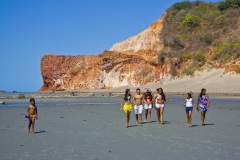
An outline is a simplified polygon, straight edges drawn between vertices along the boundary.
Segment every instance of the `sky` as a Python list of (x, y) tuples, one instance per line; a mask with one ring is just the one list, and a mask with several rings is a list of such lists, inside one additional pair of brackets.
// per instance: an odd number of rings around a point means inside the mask
[[(163, 13), (176, 2), (180, 2), (182, 0), (0, 0), (0, 89), (9, 92), (15, 91), (22, 92), (34, 92), (39, 90), (43, 83), (41, 75), (40, 65), (41, 57), (47, 54), (70, 55), (96, 55), (101, 53), (105, 50), (109, 49), (117, 42), (123, 41), (139, 33), (148, 27), (152, 23), (160, 18)], [(205, 0), (205, 2), (217, 2), (220, 0)]]

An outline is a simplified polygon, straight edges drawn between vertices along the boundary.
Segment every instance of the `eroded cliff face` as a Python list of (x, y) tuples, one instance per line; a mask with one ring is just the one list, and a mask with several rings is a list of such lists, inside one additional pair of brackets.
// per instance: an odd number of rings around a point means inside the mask
[(158, 64), (157, 59), (158, 51), (163, 49), (163, 43), (161, 39), (162, 22), (165, 17), (165, 13), (161, 18), (152, 24), (145, 30), (139, 34), (128, 39), (120, 43), (116, 43), (110, 50), (95, 56), (67, 56), (47, 54), (42, 57), (41, 62), (41, 72), (43, 79), (43, 85), (39, 91), (62, 90), (71, 90), (90, 89), (109, 88), (130, 85), (130, 84), (136, 86), (158, 81), (162, 78), (169, 75), (170, 67), (167, 61), (163, 64)]
[(139, 34), (132, 37), (122, 42), (114, 44), (110, 51), (127, 52), (131, 51), (132, 52), (134, 53), (140, 50), (152, 50), (156, 51), (163, 50), (164, 46), (163, 42), (161, 38), (161, 33), (163, 26), (163, 21), (166, 15), (166, 13), (164, 13), (162, 17), (158, 20), (150, 25), (147, 29), (143, 31)]
[[(96, 56), (70, 56), (50, 55), (46, 55), (42, 57), (41, 64), (41, 71), (44, 83), (40, 90), (40, 91), (59, 90), (68, 90), (91, 89), (109, 88), (123, 86), (131, 84), (135, 86), (146, 84), (152, 82), (159, 81), (163, 77), (168, 75), (170, 69), (166, 63), (161, 66), (156, 62), (156, 57), (150, 57), (146, 59), (141, 56), (137, 55), (132, 55), (116, 52), (109, 51), (105, 51), (101, 54)], [(157, 55), (151, 51), (147, 51), (151, 55)]]

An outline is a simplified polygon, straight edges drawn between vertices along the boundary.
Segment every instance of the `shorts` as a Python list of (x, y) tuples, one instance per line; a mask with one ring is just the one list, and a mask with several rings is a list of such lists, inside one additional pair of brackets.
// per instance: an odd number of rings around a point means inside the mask
[(164, 107), (164, 104), (156, 104), (156, 108)]
[(199, 111), (202, 112), (207, 112), (208, 108), (206, 105), (203, 105), (199, 104)]
[(152, 108), (152, 104), (145, 104), (144, 107), (146, 109), (151, 109)]
[(124, 112), (128, 112), (126, 111), (132, 112), (133, 111), (132, 106), (132, 104), (125, 104), (123, 107)]
[(193, 111), (193, 107), (186, 107), (185, 109), (186, 113), (190, 112), (191, 111), (192, 112)]
[(134, 108), (135, 114), (142, 114), (143, 110), (143, 106), (142, 105), (136, 106), (135, 104)]

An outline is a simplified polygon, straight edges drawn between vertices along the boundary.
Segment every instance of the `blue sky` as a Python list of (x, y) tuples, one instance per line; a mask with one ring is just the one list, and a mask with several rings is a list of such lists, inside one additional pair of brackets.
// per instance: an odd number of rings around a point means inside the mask
[[(43, 83), (40, 71), (40, 63), (41, 57), (45, 54), (78, 55), (94, 55), (99, 54), (108, 49), (116, 42), (120, 42), (130, 37), (139, 33), (143, 30), (147, 28), (150, 24), (159, 19), (166, 9), (176, 2), (180, 2), (180, 0), (0, 0), (0, 90), (4, 90), (9, 92), (16, 91), (29, 92), (36, 91), (41, 87)], [(206, 2), (216, 2), (220, 0), (206, 0)]]

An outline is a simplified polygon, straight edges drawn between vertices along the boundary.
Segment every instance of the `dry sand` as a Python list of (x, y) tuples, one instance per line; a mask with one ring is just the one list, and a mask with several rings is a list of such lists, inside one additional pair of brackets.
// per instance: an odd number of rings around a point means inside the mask
[(161, 159), (166, 160), (204, 159), (235, 160), (240, 158), (240, 121), (239, 117), (240, 113), (240, 101), (239, 97), (232, 98), (226, 97), (211, 97), (212, 102), (206, 117), (206, 126), (200, 126), (200, 115), (193, 112), (193, 128), (186, 128), (186, 118), (182, 102), (185, 97), (181, 96), (168, 95), (173, 101), (166, 104), (164, 116), (165, 125), (158, 125), (156, 122), (155, 110), (152, 110), (153, 118), (152, 116), (153, 124), (146, 123), (139, 125), (135, 125), (134, 114), (131, 114), (130, 127), (126, 129), (124, 126), (124, 113), (119, 110), (120, 101), (120, 97), (84, 98), (85, 97), (67, 98), (36, 99), (38, 106), (39, 114), (39, 118), (36, 122), (36, 134), (31, 134), (27, 133), (27, 121), (24, 116), (28, 99), (23, 100), (5, 99), (7, 106), (0, 106), (0, 143), (1, 147), (0, 152), (0, 159), (21, 159), (28, 160), (32, 159), (47, 160), (57, 159), (82, 160), (157, 160)]
[(201, 88), (206, 88), (208, 91), (208, 93), (240, 93), (240, 76), (235, 73), (224, 73), (224, 69), (214, 69), (212, 70), (199, 72), (195, 73), (195, 77), (186, 76), (179, 78), (174, 79), (168, 78), (163, 79), (160, 83), (150, 84), (141, 87), (144, 88), (150, 88), (155, 90), (156, 88), (161, 87), (167, 92), (173, 92), (178, 93), (176, 92), (181, 92), (185, 93), (190, 91), (195, 92), (200, 92)]

